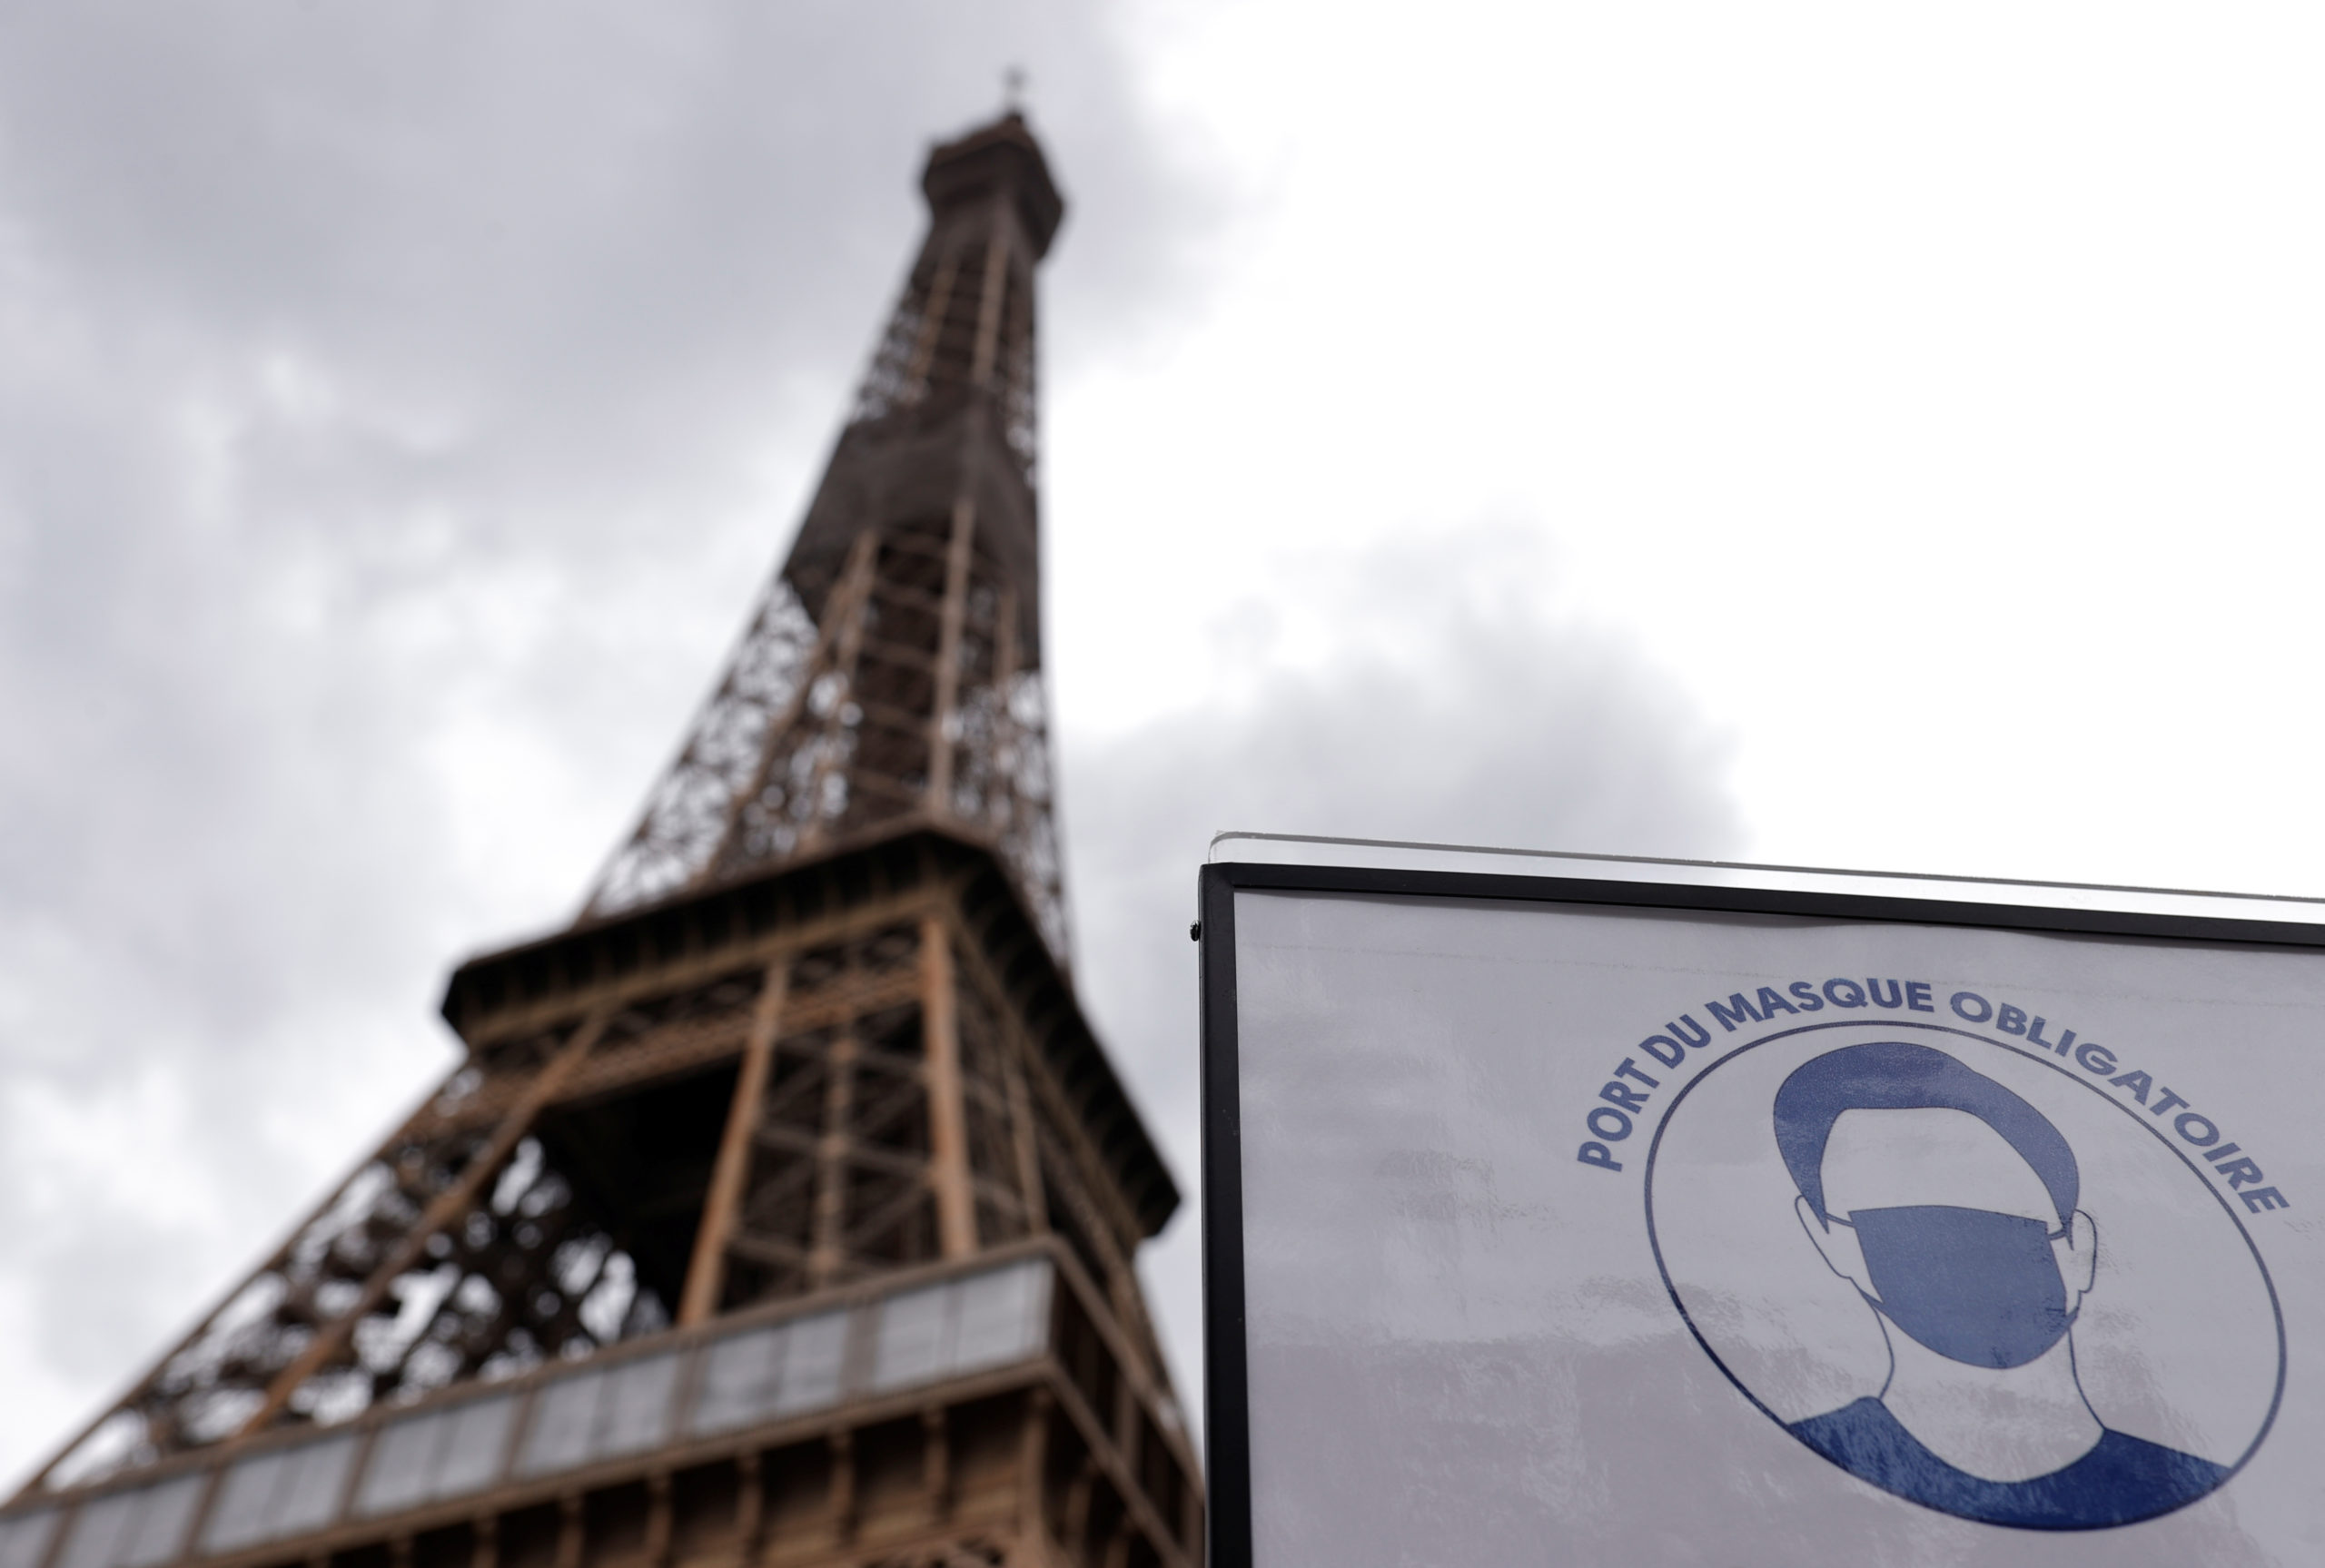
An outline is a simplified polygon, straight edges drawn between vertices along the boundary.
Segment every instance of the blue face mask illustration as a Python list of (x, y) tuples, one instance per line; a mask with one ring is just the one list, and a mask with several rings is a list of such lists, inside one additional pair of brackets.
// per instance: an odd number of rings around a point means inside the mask
[(2000, 1369), (2020, 1366), (2039, 1358), (2067, 1333), (2073, 1320), (2051, 1243), (2066, 1231), (2051, 1231), (2039, 1220), (1983, 1210), (1937, 1205), (1862, 1209), (1834, 1221), (1855, 1229), (1880, 1312), (1914, 1340), (1940, 1355), (1965, 1364)]

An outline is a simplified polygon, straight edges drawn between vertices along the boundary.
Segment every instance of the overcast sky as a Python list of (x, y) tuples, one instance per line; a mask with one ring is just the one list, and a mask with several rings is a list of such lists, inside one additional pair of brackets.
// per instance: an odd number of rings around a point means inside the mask
[[(432, 1005), (458, 956), (562, 922), (632, 815), (790, 535), (920, 228), (914, 179), (926, 141), (989, 114), (1014, 63), (1073, 209), (1045, 277), (1044, 429), (1050, 640), (1083, 991), (1192, 1192), (1192, 874), (1211, 830), (1232, 826), (2325, 892), (2316, 810), (2325, 251), (2325, 27), (2310, 6), (1725, 3), (1514, 5), (626, 3), (84, 0), (0, 5), (0, 1470), (29, 1465), (237, 1276), (451, 1058)], [(1184, 1385), (1197, 1370), (1191, 1223), (1148, 1260)]]

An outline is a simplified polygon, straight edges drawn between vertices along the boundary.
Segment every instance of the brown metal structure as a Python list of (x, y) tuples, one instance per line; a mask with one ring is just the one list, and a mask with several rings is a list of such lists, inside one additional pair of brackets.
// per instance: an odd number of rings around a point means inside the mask
[(1191, 1566), (1202, 1553), (1197, 1474), (1131, 1260), (1177, 1207), (1178, 1192), (1078, 1007), (1070, 981), (1042, 698), (1035, 473), (1034, 275), (1064, 212), (1040, 150), (1015, 113), (932, 152), (924, 179), (931, 226), (796, 542), (678, 758), (569, 930), (460, 966), (443, 1003), (466, 1059), (260, 1268), (0, 1511), (0, 1568), (787, 1568), (793, 1564)]
[(935, 153), (923, 179), (932, 222), (791, 555), (761, 602), (727, 672), (628, 840), (604, 870), (587, 908), (596, 917), (734, 879), (832, 844), (858, 842), (917, 819), (975, 838), (997, 850), (1062, 962), (1066, 953), (1065, 914), (1054, 835), (1040, 665), (1034, 274), (1063, 217), (1063, 202), (1024, 123), (1014, 115)]

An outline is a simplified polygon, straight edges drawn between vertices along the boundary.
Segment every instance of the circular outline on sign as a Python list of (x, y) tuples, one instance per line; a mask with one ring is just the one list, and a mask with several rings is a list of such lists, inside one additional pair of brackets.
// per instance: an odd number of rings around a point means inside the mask
[[(1649, 1147), (1642, 1184), (1648, 1239), (1665, 1289), (1692, 1336), (1730, 1383), (1780, 1430), (1807, 1446), (1728, 1366), (1692, 1319), (1666, 1267), (1655, 1222), (1654, 1184), (1656, 1163), (1668, 1122), (1692, 1090), (1725, 1064), (1765, 1044), (1806, 1033), (1842, 1028), (1877, 1030), (1895, 1028), (1952, 1035), (1999, 1048), (2053, 1069), (2130, 1117), (2132, 1107), (2049, 1058), (1993, 1038), (1947, 1025), (1892, 1019), (1872, 1020), (1850, 1019), (1795, 1027), (1753, 1040), (1718, 1056), (1686, 1083), (1665, 1109)], [(2154, 1512), (2096, 1526), (1998, 1524), (1996, 1527), (2055, 1532), (2120, 1528), (2172, 1514), (2218, 1491), (2243, 1469), (2268, 1435), (2280, 1409), (2287, 1375), (2287, 1341), (2281, 1304), (2267, 1266), (2248, 1228), (2201, 1167), (2157, 1128), (2132, 1117), (2134, 1123), (2153, 1136), (2192, 1173), (2236, 1228), (2261, 1277), (2276, 1325), (2277, 1371), (2271, 1405), (2251, 1443), (2211, 1489)], [(1949, 1517), (1964, 1517), (1894, 1491), (1888, 1494)]]

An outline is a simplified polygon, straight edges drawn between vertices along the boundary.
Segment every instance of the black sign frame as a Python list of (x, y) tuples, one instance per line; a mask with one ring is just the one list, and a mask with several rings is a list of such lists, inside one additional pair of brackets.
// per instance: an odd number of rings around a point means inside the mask
[(1198, 878), (1202, 1291), (1205, 1336), (1205, 1540), (1210, 1568), (1253, 1568), (1234, 896), (1244, 890), (1433, 899), (1494, 900), (1652, 910), (1785, 915), (1879, 923), (1961, 926), (2005, 931), (2313, 950), (2325, 949), (2325, 923), (2022, 902), (1922, 898), (1881, 893), (1458, 871), (1218, 861), (1202, 866)]

